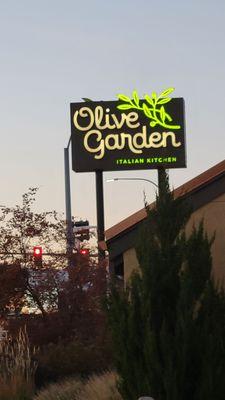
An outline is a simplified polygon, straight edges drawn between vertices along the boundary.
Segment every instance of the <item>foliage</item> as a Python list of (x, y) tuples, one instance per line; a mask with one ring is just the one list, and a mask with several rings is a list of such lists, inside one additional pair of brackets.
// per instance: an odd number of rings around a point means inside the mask
[(33, 360), (34, 350), (31, 351), (28, 338), (26, 331), (20, 331), (18, 337), (15, 339), (10, 338), (0, 343), (0, 400), (29, 400), (34, 390), (34, 375), (36, 368), (36, 364)]
[(167, 96), (174, 91), (174, 88), (169, 88), (164, 91), (158, 96), (154, 91), (151, 98), (147, 93), (144, 97), (144, 101), (139, 98), (137, 91), (133, 91), (133, 99), (131, 99), (127, 96), (120, 94), (118, 95), (118, 99), (124, 103), (117, 106), (118, 109), (123, 110), (135, 109), (143, 112), (146, 117), (151, 121), (149, 126), (154, 127), (157, 125), (170, 129), (180, 129), (180, 125), (168, 125), (172, 120), (172, 118), (165, 109), (164, 104), (170, 103), (171, 99)]
[(25, 288), (25, 281), (23, 273), (19, 264), (11, 264), (13, 265), (2, 264), (0, 270), (0, 315), (2, 318), (8, 314), (12, 310), (17, 314), (20, 312), (23, 305), (23, 300)]
[(80, 264), (68, 270), (68, 279), (62, 286), (59, 296), (59, 305), (58, 312), (47, 316), (47, 320), (40, 326), (40, 320), (36, 325), (35, 329), (33, 324), (28, 326), (30, 336), (34, 343), (42, 344), (38, 358), (39, 364), (37, 372), (37, 382), (40, 386), (46, 380), (56, 380), (71, 375), (88, 375), (94, 372), (100, 372), (112, 364), (111, 346), (111, 342), (106, 330), (105, 317), (101, 305), (101, 301), (106, 289), (106, 276), (104, 266)]
[(56, 344), (51, 343), (42, 347), (37, 355), (38, 367), (36, 377), (36, 382), (38, 386), (43, 386), (46, 382), (55, 381), (59, 381), (62, 379), (72, 375), (86, 377), (94, 373), (100, 373), (112, 366), (111, 341), (106, 337), (102, 337), (100, 332), (98, 338), (94, 337), (86, 341), (73, 338), (69, 340), (64, 340), (62, 339)]
[(80, 381), (76, 379), (71, 378), (67, 380), (60, 383), (50, 385), (50, 386), (40, 392), (33, 400), (55, 400), (56, 398), (59, 400), (122, 400), (117, 388), (116, 383), (116, 374), (113, 372), (107, 372), (101, 375), (94, 375), (86, 381)]
[(122, 400), (121, 396), (118, 391), (116, 383), (117, 377), (114, 372), (106, 372), (105, 374), (98, 376), (94, 376), (89, 379), (84, 386), (83, 390), (78, 395), (76, 400), (87, 400), (85, 399), (92, 400)]
[[(59, 307), (59, 302), (63, 296), (63, 292), (71, 291), (71, 284), (70, 273), (67, 269), (68, 259), (66, 251), (67, 237), (67, 231), (65, 222), (55, 211), (39, 213), (34, 212), (33, 209), (37, 193), (37, 188), (31, 188), (23, 195), (22, 204), (14, 207), (5, 207), (1, 206), (0, 247), (1, 261), (0, 284), (0, 312), (0, 317), (4, 317), (9, 311), (18, 312), (27, 310), (40, 313), (45, 320), (48, 314), (57, 311)], [(73, 254), (71, 262), (81, 273), (80, 264), (86, 269), (87, 281), (93, 279), (87, 271), (94, 265), (92, 276), (97, 273), (96, 265), (93, 260), (88, 258), (81, 259)], [(33, 246), (37, 244), (43, 246), (44, 253), (42, 266), (37, 267), (34, 262), (33, 257)]]
[[(17, 205), (14, 207), (1, 206), (0, 246), (1, 262), (0, 287), (4, 288), (4, 295), (0, 292), (0, 309), (1, 317), (5, 315), (8, 311), (21, 311), (22, 307), (26, 307), (41, 312), (44, 318), (47, 312), (57, 309), (57, 292), (60, 283), (56, 269), (66, 267), (66, 232), (65, 221), (62, 220), (55, 211), (39, 213), (33, 211), (33, 208), (37, 192), (37, 188), (31, 188), (22, 196), (22, 205)], [(37, 244), (43, 246), (44, 252), (50, 255), (43, 257), (43, 269), (37, 268), (33, 259), (33, 246)]]
[[(81, 257), (81, 259), (76, 261), (76, 267), (72, 267), (68, 269), (68, 279), (64, 284), (63, 289), (59, 297), (59, 311), (66, 324), (73, 324), (74, 327), (79, 326), (80, 333), (83, 330), (82, 336), (87, 335), (85, 337), (96, 336), (99, 328), (99, 326), (104, 318), (101, 305), (101, 298), (105, 295), (106, 287), (106, 269), (104, 264), (99, 265), (94, 262), (89, 262)], [(76, 335), (79, 334), (77, 330)], [(95, 326), (97, 326), (97, 331), (95, 327)]]
[[(29, 337), (32, 344), (41, 348), (36, 355), (38, 366), (35, 378), (37, 385), (40, 386), (49, 381), (54, 381), (72, 374), (84, 375), (86, 376), (94, 372), (100, 372), (112, 364), (111, 343), (110, 339), (107, 334), (104, 314), (101, 305), (101, 300), (106, 290), (106, 274), (105, 267), (94, 264), (88, 264), (82, 260), (76, 267), (72, 267), (63, 271), (57, 270), (66, 274), (60, 283), (60, 289), (58, 293), (58, 308), (53, 312), (46, 312), (45, 318), (40, 314), (20, 314), (16, 317), (8, 318), (6, 327), (14, 336), (20, 327), (26, 326)], [(36, 284), (36, 289), (40, 302), (44, 288), (44, 279), (40, 279)]]
[[(82, 260), (77, 260), (76, 266), (64, 269), (43, 269), (32, 275), (32, 278), (37, 277), (34, 281), (34, 299), (39, 308), (44, 311), (38, 314), (29, 312), (29, 314), (20, 313), (16, 316), (14, 313), (10, 319), (7, 314), (8, 307), (5, 307), (5, 317), (7, 317), (7, 328), (12, 332), (16, 332), (18, 328), (26, 325), (31, 342), (35, 345), (41, 346), (51, 343), (57, 343), (60, 338), (68, 339), (77, 338), (85, 341), (90, 339), (94, 340), (105, 335), (105, 317), (101, 305), (101, 299), (105, 293), (106, 289), (106, 270), (104, 265), (100, 265)], [(27, 304), (26, 297), (21, 299), (21, 306)], [(6, 300), (12, 301), (10, 290)], [(18, 287), (15, 281), (15, 295)], [(5, 285), (5, 291), (7, 291), (7, 285)], [(23, 268), (20, 273), (24, 273)], [(1, 272), (0, 274), (0, 283), (1, 281)]]
[(1, 213), (0, 222), (1, 220), (0, 233), (0, 245), (1, 261), (2, 261), (12, 264), (20, 262), (23, 267), (33, 265), (32, 252), (33, 246), (38, 244), (39, 245), (44, 246), (45, 253), (50, 253), (51, 257), (46, 260), (46, 264), (54, 262), (55, 265), (62, 265), (63, 260), (54, 254), (58, 251), (65, 252), (66, 242), (66, 235), (65, 222), (55, 211), (38, 213), (33, 211), (33, 209), (38, 189), (36, 188), (30, 188), (22, 197), (22, 205), (17, 205), (13, 207), (0, 206)]
[[(0, 317), (5, 323), (5, 328), (15, 337), (20, 328), (26, 326), (31, 344), (40, 347), (40, 351), (36, 354), (39, 364), (35, 378), (38, 385), (42, 385), (48, 380), (55, 380), (73, 374), (88, 375), (93, 372), (100, 372), (111, 363), (111, 354), (110, 341), (106, 333), (105, 318), (101, 305), (101, 298), (105, 294), (107, 279), (105, 262), (97, 263), (95, 258), (73, 254), (68, 268), (66, 252), (66, 231), (64, 221), (60, 220), (55, 212), (38, 214), (32, 211), (37, 190), (31, 188), (28, 193), (23, 196), (22, 206), (8, 208), (2, 207), (0, 249), (2, 262), (0, 272)], [(51, 257), (44, 256), (42, 266), (36, 266), (33, 262), (31, 255), (34, 244), (42, 245), (44, 252), (51, 252)], [(59, 252), (64, 254), (59, 257)]]
[(199, 227), (194, 227), (188, 239), (183, 232), (190, 212), (180, 199), (174, 200), (173, 195), (169, 190), (168, 177), (162, 186), (161, 197), (157, 197), (155, 210), (148, 210), (148, 216), (137, 252), (141, 271), (134, 273), (125, 292), (119, 293), (114, 286), (107, 301), (108, 314), (114, 342), (115, 360), (119, 376), (120, 390), (124, 399), (135, 400), (140, 396), (149, 395), (158, 400), (196, 400), (223, 399), (225, 391), (224, 373), (225, 372), (225, 295), (215, 287), (211, 273), (212, 265), (210, 250), (211, 242), (204, 231), (202, 222)]
[(66, 378), (68, 379), (62, 381), (58, 383), (54, 383), (49, 385), (45, 388), (40, 391), (34, 398), (34, 400), (75, 400), (76, 397), (80, 391), (84, 383), (80, 380), (75, 378)]

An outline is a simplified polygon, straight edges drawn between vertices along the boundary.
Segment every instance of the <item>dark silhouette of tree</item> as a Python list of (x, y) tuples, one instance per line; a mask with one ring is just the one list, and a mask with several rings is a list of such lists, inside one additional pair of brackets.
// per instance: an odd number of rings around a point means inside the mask
[(184, 229), (190, 215), (190, 211), (180, 198), (175, 199), (169, 189), (168, 176), (162, 184), (162, 193), (156, 200), (155, 208), (148, 211), (148, 218), (141, 234), (141, 239), (137, 249), (140, 271), (134, 273), (125, 291), (118, 291), (114, 285), (106, 302), (109, 322), (113, 336), (115, 360), (120, 379), (119, 386), (124, 399), (135, 400), (140, 396), (150, 395), (157, 400), (207, 400), (211, 399), (220, 400), (224, 399), (225, 387), (225, 296), (223, 291), (216, 288), (212, 275), (212, 260), (210, 250), (212, 240), (207, 237), (202, 222), (198, 227), (194, 227), (190, 237), (185, 236)]
[[(73, 254), (68, 268), (68, 258), (66, 252), (66, 223), (55, 211), (39, 213), (33, 211), (37, 192), (37, 188), (31, 188), (27, 193), (23, 195), (22, 204), (14, 207), (1, 207), (0, 230), (0, 258), (1, 262), (0, 275), (0, 319), (14, 314), (15, 319), (10, 322), (8, 326), (26, 324), (30, 335), (32, 330), (28, 325), (33, 326), (34, 341), (38, 343), (38, 335), (41, 336), (40, 331), (45, 332), (44, 339), (39, 338), (45, 342), (54, 341), (59, 337), (82, 336), (95, 335), (104, 319), (100, 304), (100, 299), (106, 289), (106, 269), (104, 263), (98, 264), (95, 257)], [(42, 266), (37, 267), (33, 259), (33, 245), (42, 245), (44, 254)], [(22, 314), (29, 311), (30, 316)]]

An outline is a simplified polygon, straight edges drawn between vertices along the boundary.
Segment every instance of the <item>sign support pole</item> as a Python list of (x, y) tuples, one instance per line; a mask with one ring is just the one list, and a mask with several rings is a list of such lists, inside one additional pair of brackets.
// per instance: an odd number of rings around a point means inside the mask
[(166, 178), (166, 172), (165, 168), (162, 167), (157, 169), (158, 173), (158, 192), (159, 198), (161, 198), (163, 194), (165, 178)]
[(67, 248), (68, 262), (68, 266), (70, 266), (71, 262), (71, 257), (73, 249), (73, 229), (72, 224), (71, 205), (71, 201), (70, 182), (69, 161), (69, 148), (70, 140), (67, 148), (64, 148), (64, 159), (65, 179), (65, 194), (66, 214), (67, 234)]
[[(97, 231), (98, 245), (100, 244), (99, 243), (105, 240), (105, 235), (104, 214), (104, 203), (103, 182), (103, 172), (99, 170), (97, 170), (95, 174), (96, 176), (96, 197), (97, 217)], [(101, 259), (105, 257), (105, 253), (103, 249), (99, 249), (99, 259)]]

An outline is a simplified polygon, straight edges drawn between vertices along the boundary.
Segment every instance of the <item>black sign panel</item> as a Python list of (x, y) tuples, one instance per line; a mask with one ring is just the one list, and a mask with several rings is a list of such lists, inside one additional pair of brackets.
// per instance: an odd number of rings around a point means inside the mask
[(128, 101), (129, 100), (126, 96), (120, 95), (120, 100), (116, 101), (71, 103), (71, 112), (72, 152), (72, 167), (75, 172), (92, 172), (98, 170), (106, 171), (125, 170), (152, 169), (161, 167), (168, 168), (177, 168), (186, 167), (185, 144), (185, 135), (184, 102), (183, 98), (163, 98), (159, 99), (154, 104), (154, 99), (147, 96), (142, 100), (136, 99)]

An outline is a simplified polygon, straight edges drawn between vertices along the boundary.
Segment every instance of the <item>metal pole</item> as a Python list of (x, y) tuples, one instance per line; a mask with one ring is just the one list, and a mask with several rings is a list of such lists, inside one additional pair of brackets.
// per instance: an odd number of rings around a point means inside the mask
[(164, 184), (166, 176), (166, 170), (163, 168), (158, 168), (158, 193), (159, 197), (161, 197), (163, 193), (164, 188)]
[(68, 146), (68, 147), (64, 149), (64, 157), (65, 177), (65, 196), (66, 214), (67, 234), (67, 245), (68, 263), (70, 266), (70, 256), (72, 255), (73, 245), (73, 229), (72, 225), (71, 204), (71, 198), (70, 183), (70, 179), (69, 158), (69, 148), (70, 140)]
[(157, 188), (158, 188), (158, 185), (154, 182), (151, 180), (143, 178), (124, 178), (120, 177), (122, 178), (117, 178), (107, 179), (107, 182), (115, 181), (126, 180), (131, 180), (131, 181), (135, 180), (140, 181), (144, 181), (148, 182), (152, 184)]
[[(105, 234), (104, 215), (104, 203), (103, 182), (103, 172), (101, 171), (96, 171), (96, 198), (97, 218), (97, 227), (98, 243), (105, 240)], [(104, 258), (105, 254), (104, 250), (99, 249), (99, 258)]]

